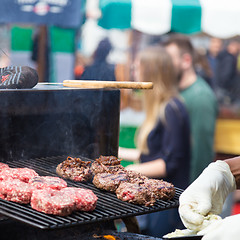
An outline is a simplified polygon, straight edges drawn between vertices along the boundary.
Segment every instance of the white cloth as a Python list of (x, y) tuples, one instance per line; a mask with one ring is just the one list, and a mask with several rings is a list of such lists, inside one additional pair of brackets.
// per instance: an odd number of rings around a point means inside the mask
[(204, 234), (204, 237), (201, 239), (204, 240), (230, 240), (228, 239), (234, 240), (238, 240), (240, 237), (240, 227), (239, 229), (240, 221), (240, 214), (232, 216), (231, 216), (219, 221), (215, 222), (201, 232), (198, 233), (200, 234)]
[(203, 229), (210, 223), (212, 219), (208, 219), (209, 214), (215, 214), (217, 215), (221, 213), (224, 202), (229, 193), (236, 189), (235, 179), (230, 170), (229, 165), (225, 162), (219, 160), (215, 162), (210, 164), (202, 173), (181, 195), (179, 200), (180, 204), (179, 209), (179, 213), (184, 225), (189, 229), (196, 231), (199, 231)]

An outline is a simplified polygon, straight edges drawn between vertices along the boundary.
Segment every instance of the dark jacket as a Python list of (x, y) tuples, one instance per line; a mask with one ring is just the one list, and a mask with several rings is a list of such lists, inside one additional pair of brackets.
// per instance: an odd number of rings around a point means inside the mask
[(115, 67), (113, 64), (109, 64), (107, 61), (107, 57), (110, 52), (112, 48), (112, 46), (108, 38), (104, 38), (106, 39), (101, 40), (97, 48), (94, 53), (93, 59), (94, 59), (92, 64), (88, 66), (86, 66), (84, 71), (80, 78), (82, 80), (95, 80), (110, 81), (114, 81), (116, 80), (115, 75)]
[(226, 90), (231, 90), (234, 85), (234, 81), (237, 73), (237, 66), (236, 68), (237, 63), (237, 59), (234, 55), (230, 54), (227, 50), (223, 50), (217, 57), (216, 62), (216, 68), (215, 77), (217, 85), (217, 86)]

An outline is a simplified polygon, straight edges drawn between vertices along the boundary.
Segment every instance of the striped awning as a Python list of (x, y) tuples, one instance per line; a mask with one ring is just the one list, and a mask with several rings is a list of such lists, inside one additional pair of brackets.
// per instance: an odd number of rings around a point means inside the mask
[(224, 38), (228, 38), (236, 35), (240, 35), (240, 0), (100, 0), (100, 8), (102, 12), (102, 16), (99, 22), (100, 26), (106, 29), (118, 28), (119, 29), (128, 29), (132, 28), (144, 33), (155, 35), (159, 35), (167, 33), (171, 31), (187, 34), (191, 34), (203, 32), (216, 37)]

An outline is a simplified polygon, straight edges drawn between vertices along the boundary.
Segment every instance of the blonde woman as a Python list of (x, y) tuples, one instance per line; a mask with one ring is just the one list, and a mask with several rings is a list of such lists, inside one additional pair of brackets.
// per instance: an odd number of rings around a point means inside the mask
[[(135, 61), (134, 68), (136, 81), (151, 81), (154, 85), (154, 89), (144, 91), (144, 108), (146, 115), (145, 120), (137, 132), (136, 139), (137, 150), (125, 149), (119, 148), (119, 157), (126, 159), (139, 160), (140, 164), (129, 165), (128, 169), (134, 170), (152, 178), (160, 178), (172, 183), (177, 187), (184, 189), (189, 185), (190, 153), (190, 128), (187, 110), (178, 93), (178, 84), (171, 58), (164, 48), (152, 46), (145, 49), (138, 53)], [(182, 227), (181, 221), (178, 215), (177, 209), (172, 209), (163, 212), (159, 212), (150, 214), (145, 218), (146, 222), (146, 226), (142, 226), (142, 232), (156, 237), (160, 237), (169, 232), (173, 231), (177, 228)]]

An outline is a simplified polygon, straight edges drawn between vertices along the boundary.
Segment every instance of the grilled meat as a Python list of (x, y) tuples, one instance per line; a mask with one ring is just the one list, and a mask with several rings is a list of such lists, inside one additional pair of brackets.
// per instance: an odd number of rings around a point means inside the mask
[(56, 173), (60, 176), (64, 178), (74, 180), (72, 181), (77, 181), (81, 182), (90, 180), (92, 177), (92, 175), (90, 171), (90, 161), (84, 161), (79, 158), (68, 157), (67, 159), (58, 165), (56, 169)]
[(109, 173), (115, 173), (119, 171), (120, 170), (124, 170), (124, 167), (120, 164), (121, 162), (121, 160), (113, 156), (101, 156), (93, 162), (90, 169), (91, 169), (91, 172), (95, 175), (98, 173), (108, 172)]
[(125, 170), (128, 176), (130, 184), (131, 183), (140, 183), (138, 184), (144, 183), (145, 180), (149, 178), (145, 176), (140, 173), (138, 173), (134, 171), (129, 170)]
[(93, 179), (93, 183), (97, 188), (108, 191), (115, 192), (116, 188), (117, 189), (121, 182), (128, 181), (129, 179), (127, 174), (123, 171), (119, 171), (119, 172), (112, 174), (114, 173), (106, 173), (108, 172), (103, 173), (99, 173), (95, 175)]
[(160, 199), (165, 200), (171, 199), (174, 197), (175, 193), (175, 189), (173, 185), (173, 184), (167, 182), (162, 180), (154, 179), (146, 179), (142, 185), (150, 189), (153, 194), (153, 195), (156, 199)]
[(121, 161), (121, 160), (114, 156), (102, 156), (102, 155), (97, 159), (95, 160), (99, 163), (103, 163), (102, 164), (111, 166), (120, 165)]
[(137, 183), (122, 182), (116, 190), (116, 194), (118, 199), (132, 203), (141, 205), (150, 206), (154, 204), (156, 200), (155, 199), (150, 189), (149, 189), (145, 186), (141, 184)]

